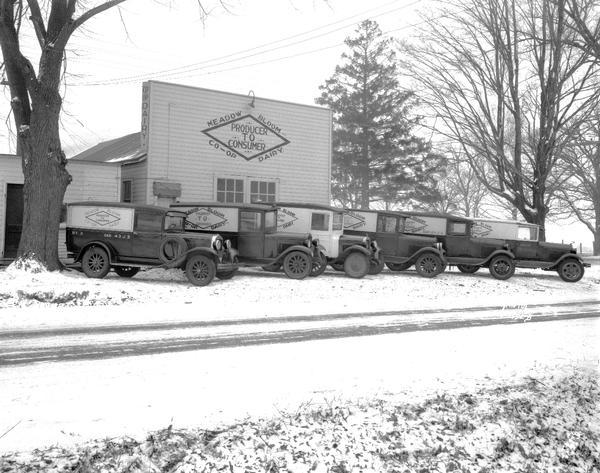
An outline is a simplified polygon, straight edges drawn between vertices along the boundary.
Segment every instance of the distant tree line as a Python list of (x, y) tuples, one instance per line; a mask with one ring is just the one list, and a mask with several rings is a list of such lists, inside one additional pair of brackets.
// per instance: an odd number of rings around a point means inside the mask
[[(542, 226), (542, 240), (547, 219), (578, 218), (594, 234), (594, 254), (600, 253), (600, 162), (600, 27), (597, 4), (591, 1), (563, 0), (452, 0), (425, 18), (418, 36), (398, 45), (384, 35), (374, 21), (364, 21), (346, 41), (348, 48), (332, 77), (326, 81), (316, 102), (330, 107), (334, 112), (332, 192), (335, 203), (365, 208), (372, 206), (415, 206), (476, 216), (488, 205), (504, 208), (511, 216)], [(444, 144), (434, 146), (424, 138), (426, 130)], [(405, 76), (401, 85), (399, 70)], [(425, 122), (424, 114), (433, 118)]]

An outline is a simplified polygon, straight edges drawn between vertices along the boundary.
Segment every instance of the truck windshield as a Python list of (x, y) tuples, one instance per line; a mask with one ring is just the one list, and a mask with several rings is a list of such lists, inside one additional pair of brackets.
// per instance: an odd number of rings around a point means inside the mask
[(268, 233), (272, 233), (276, 231), (277, 223), (276, 211), (265, 212), (265, 232)]
[(392, 233), (396, 231), (398, 219), (396, 217), (383, 215), (379, 215), (377, 221), (377, 227), (375, 231), (385, 233)]
[(538, 228), (534, 227), (524, 226), (519, 226), (518, 229), (517, 239), (522, 240), (537, 241), (538, 237)]
[(311, 222), (311, 230), (322, 231), (329, 231), (329, 215), (324, 213), (312, 213)]
[(181, 215), (177, 214), (166, 214), (164, 222), (164, 230), (177, 231), (183, 231), (184, 227), (185, 218)]
[(343, 228), (343, 224), (344, 216), (343, 212), (336, 212), (333, 214), (332, 229), (332, 230), (337, 231), (342, 230)]

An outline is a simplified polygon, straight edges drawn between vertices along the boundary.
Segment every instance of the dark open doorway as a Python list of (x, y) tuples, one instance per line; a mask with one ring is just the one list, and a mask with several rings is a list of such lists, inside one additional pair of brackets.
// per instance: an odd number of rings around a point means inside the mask
[(7, 184), (6, 211), (5, 229), (4, 242), (4, 258), (15, 258), (17, 253), (22, 230), (23, 212), (23, 184)]

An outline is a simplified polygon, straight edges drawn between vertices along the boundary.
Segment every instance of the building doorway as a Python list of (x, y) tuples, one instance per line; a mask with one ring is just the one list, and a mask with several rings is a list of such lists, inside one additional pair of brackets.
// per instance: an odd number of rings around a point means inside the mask
[(16, 257), (22, 230), (23, 214), (23, 184), (7, 184), (6, 211), (4, 245), (4, 258), (14, 258)]

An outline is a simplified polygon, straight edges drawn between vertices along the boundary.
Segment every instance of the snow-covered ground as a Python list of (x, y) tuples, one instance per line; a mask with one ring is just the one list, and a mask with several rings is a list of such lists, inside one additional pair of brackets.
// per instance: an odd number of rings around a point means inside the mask
[[(581, 320), (423, 332), (298, 343), (200, 351), (113, 359), (0, 367), (0, 452), (29, 449), (55, 443), (66, 445), (98, 437), (129, 435), (142, 437), (149, 431), (172, 424), (177, 427), (209, 427), (251, 416), (270, 416), (309, 405), (326, 405), (334, 400), (370, 399), (381, 396), (414, 400), (438, 392), (469, 392), (479, 388), (571, 370), (575, 366), (600, 371), (600, 319)], [(394, 273), (388, 271), (356, 281), (331, 270), (319, 277), (294, 282), (281, 274), (267, 273), (257, 269), (243, 269), (231, 281), (216, 281), (204, 288), (191, 286), (179, 271), (150, 270), (127, 280), (112, 274), (104, 280), (89, 279), (77, 272), (31, 274), (10, 268), (0, 272), (0, 331), (179, 321), (227, 320), (322, 314), (496, 306), (527, 314), (529, 305), (600, 299), (600, 265), (593, 265), (579, 283), (567, 284), (552, 272), (519, 270), (509, 281), (494, 280), (485, 269), (471, 276), (451, 271), (432, 279), (421, 278), (413, 271)]]
[[(584, 278), (576, 284), (565, 283), (553, 272), (518, 270), (516, 275), (507, 281), (494, 280), (485, 269), (469, 276), (453, 270), (432, 279), (420, 278), (414, 270), (397, 273), (385, 269), (381, 274), (357, 280), (331, 270), (319, 277), (299, 281), (287, 279), (282, 273), (268, 273), (258, 269), (241, 269), (233, 279), (226, 281), (216, 280), (207, 287), (190, 286), (180, 270), (152, 270), (140, 273), (132, 279), (121, 278), (113, 273), (101, 280), (86, 278), (83, 274), (72, 271), (60, 273), (28, 273), (10, 268), (0, 272), (0, 331), (27, 328), (143, 323), (169, 321), (230, 319), (377, 311), (492, 306), (525, 308), (532, 304), (600, 299), (600, 264), (587, 269)], [(125, 310), (106, 310), (108, 306), (122, 305)]]
[(304, 406), (326, 406), (330, 403), (382, 397), (413, 401), (439, 393), (459, 393), (521, 381), (525, 376), (544, 377), (569, 373), (574, 366), (600, 371), (600, 318), (421, 332), (296, 343), (198, 351), (91, 361), (37, 364), (0, 368), (0, 433), (16, 426), (0, 440), (0, 451), (25, 450), (50, 444), (69, 445), (90, 439), (128, 435), (142, 440), (148, 431), (164, 428), (170, 424), (177, 428), (210, 428), (249, 417), (276, 416), (282, 411), (293, 412)]

